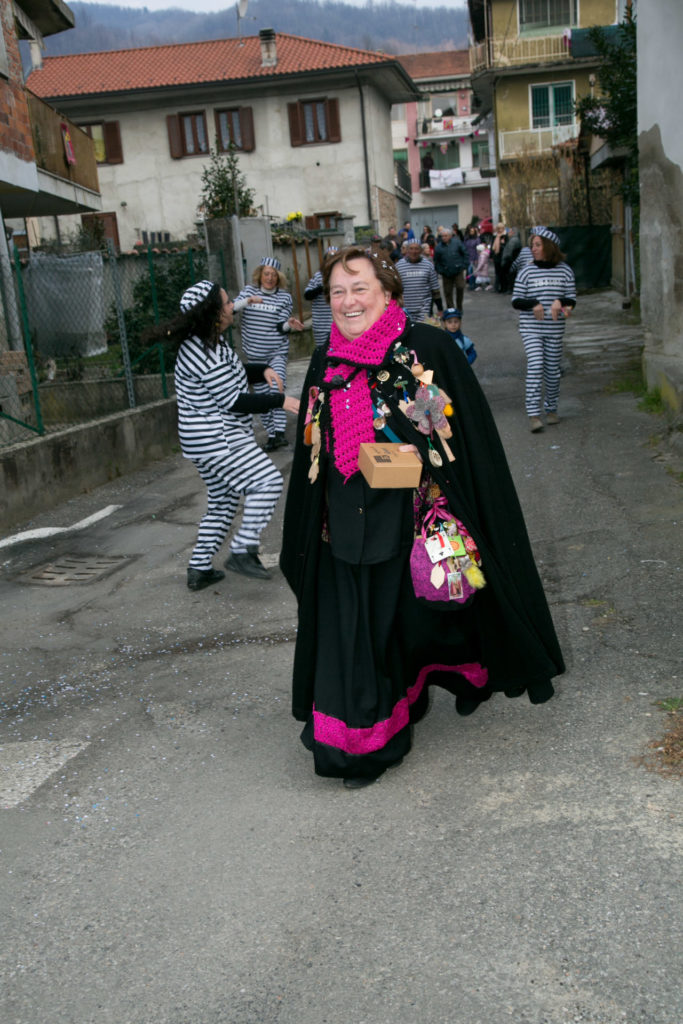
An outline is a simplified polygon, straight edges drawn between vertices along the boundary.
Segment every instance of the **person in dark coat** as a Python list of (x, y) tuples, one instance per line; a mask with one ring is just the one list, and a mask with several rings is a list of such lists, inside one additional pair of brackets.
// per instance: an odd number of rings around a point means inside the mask
[[(434, 262), (437, 273), (441, 275), (446, 307), (452, 307), (463, 308), (465, 285), (465, 275), (468, 264), (468, 255), (463, 242), (458, 236), (454, 235), (451, 229), (446, 228), (442, 232), (439, 240), (435, 248)], [(453, 301), (453, 293), (455, 287), (456, 301)]]
[(512, 270), (513, 264), (517, 258), (522, 248), (519, 230), (515, 227), (508, 228), (508, 238), (501, 257), (501, 266), (505, 279), (507, 293), (512, 293), (514, 284), (515, 274)]
[[(526, 692), (533, 703), (543, 703), (554, 694), (551, 679), (565, 669), (503, 449), (486, 399), (460, 348), (444, 343), (444, 332), (426, 324), (410, 324), (401, 306), (402, 282), (389, 258), (354, 245), (338, 252), (326, 265), (323, 279), (334, 317), (329, 343), (314, 352), (305, 381), (284, 520), (281, 568), (298, 601), (299, 624), (294, 658), (292, 715), (303, 723), (302, 742), (312, 752), (316, 774), (341, 778), (350, 789), (370, 784), (410, 752), (413, 725), (428, 709), (428, 686), (439, 685), (455, 696), (458, 713), (469, 714), (498, 690), (513, 698)], [(416, 527), (416, 495), (428, 498), (460, 519), (479, 555), (483, 582), (466, 605), (419, 600), (410, 564)], [(421, 489), (372, 489), (358, 469), (359, 445), (364, 442), (400, 442), (417, 452), (423, 466)], [(424, 412), (431, 400), (439, 410), (438, 430), (432, 430)]]

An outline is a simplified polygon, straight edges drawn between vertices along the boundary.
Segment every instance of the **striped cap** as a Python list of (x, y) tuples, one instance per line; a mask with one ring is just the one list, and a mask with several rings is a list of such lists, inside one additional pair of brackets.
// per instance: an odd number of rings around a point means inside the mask
[(559, 247), (560, 245), (560, 240), (558, 235), (548, 228), (544, 226), (536, 226), (531, 229), (531, 235), (549, 239)]
[(266, 256), (261, 258), (260, 263), (261, 266), (267, 266), (272, 267), (278, 271), (282, 270), (281, 269), (281, 263), (278, 259), (274, 257), (270, 257)]
[(185, 291), (180, 300), (180, 308), (183, 313), (188, 312), (194, 307), (207, 298), (207, 297), (214, 286), (213, 282), (206, 280), (202, 280), (193, 285)]

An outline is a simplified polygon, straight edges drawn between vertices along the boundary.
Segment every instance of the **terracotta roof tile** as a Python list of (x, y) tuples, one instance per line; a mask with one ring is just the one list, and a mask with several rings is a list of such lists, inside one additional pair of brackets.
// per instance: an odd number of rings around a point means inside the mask
[(469, 50), (464, 49), (399, 55), (397, 58), (414, 81), (436, 78), (470, 76)]
[(201, 83), (228, 82), (271, 77), (311, 71), (382, 64), (398, 59), (385, 54), (327, 43), (287, 34), (276, 33), (277, 67), (262, 67), (259, 36), (99, 52), (45, 58), (42, 69), (31, 72), (27, 82), (28, 88), (41, 98), (51, 98), (159, 88)]

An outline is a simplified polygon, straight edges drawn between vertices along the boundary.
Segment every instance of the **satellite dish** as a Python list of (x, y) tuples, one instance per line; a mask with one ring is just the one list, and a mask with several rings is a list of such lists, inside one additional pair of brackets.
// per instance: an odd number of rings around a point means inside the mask
[(443, 115), (442, 114), (442, 110), (437, 108), (434, 112), (434, 116), (436, 119), (440, 119)]

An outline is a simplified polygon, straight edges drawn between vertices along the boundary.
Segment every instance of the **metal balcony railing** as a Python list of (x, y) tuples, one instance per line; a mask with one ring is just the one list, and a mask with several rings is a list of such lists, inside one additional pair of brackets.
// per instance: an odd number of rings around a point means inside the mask
[(412, 196), (412, 186), (411, 175), (402, 163), (394, 161), (394, 183), (397, 190), (409, 198)]

